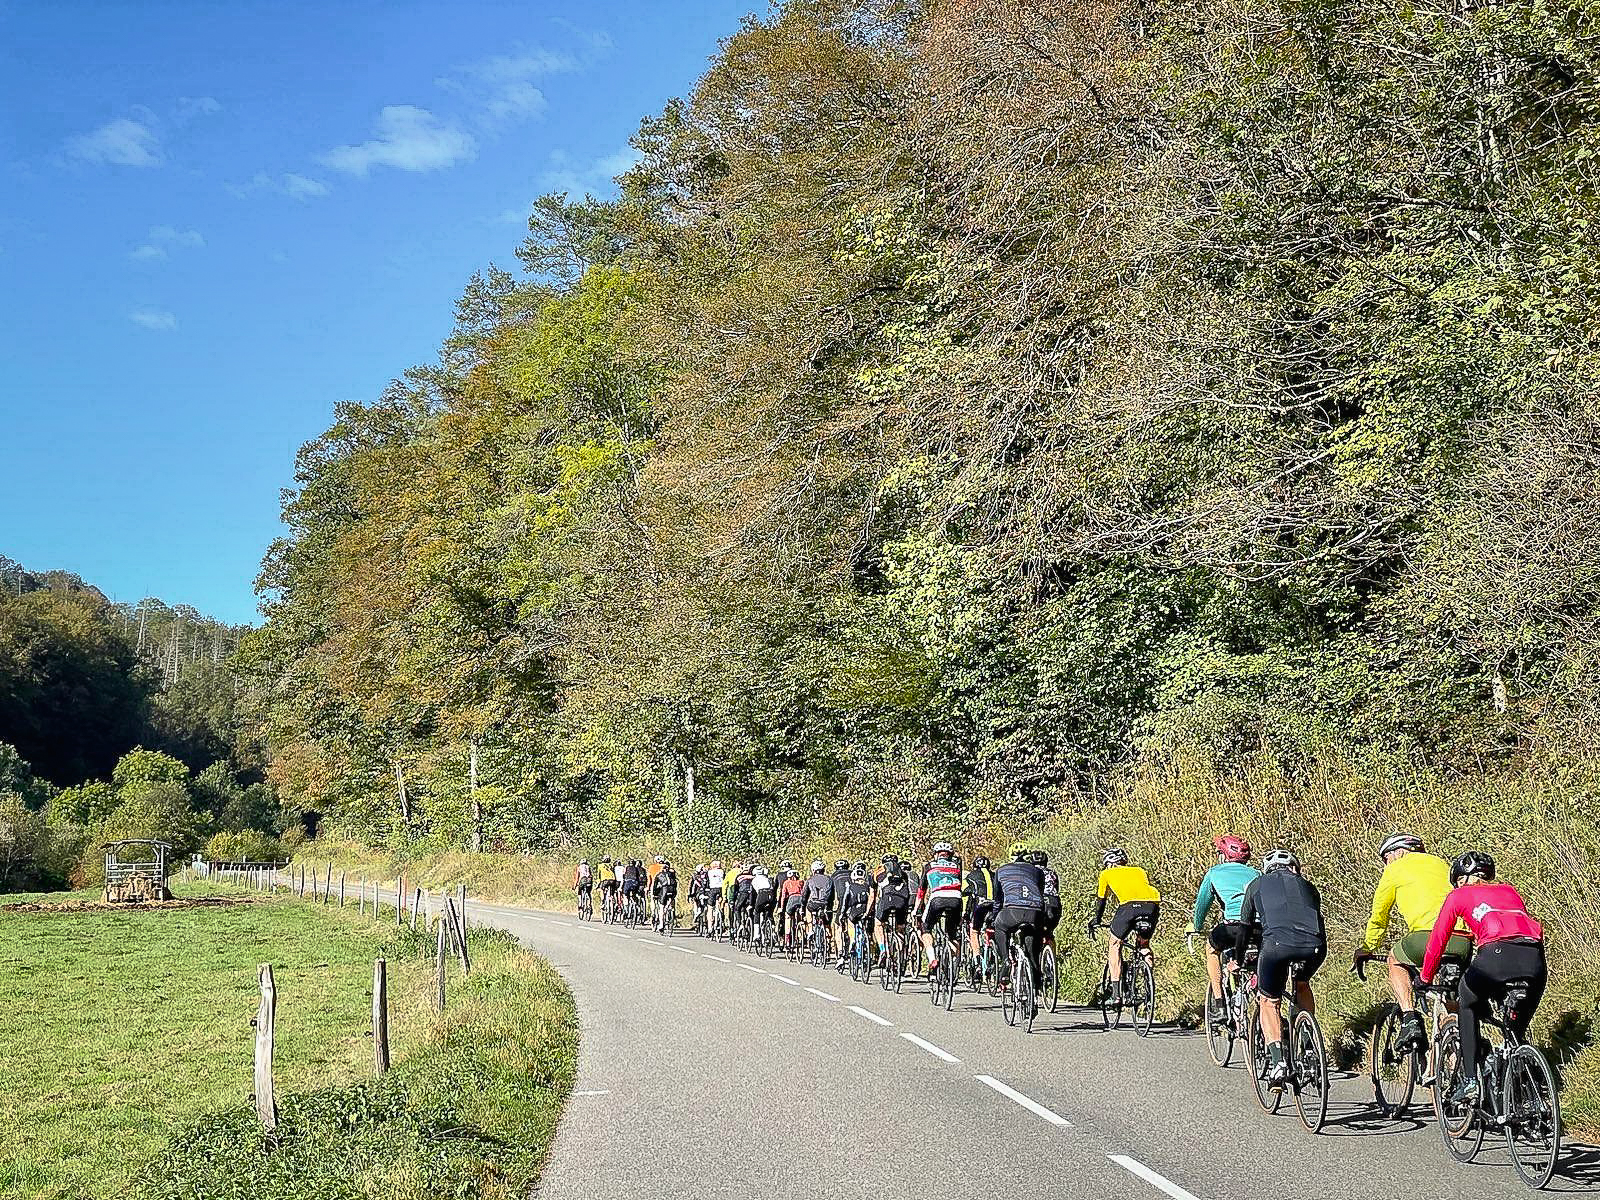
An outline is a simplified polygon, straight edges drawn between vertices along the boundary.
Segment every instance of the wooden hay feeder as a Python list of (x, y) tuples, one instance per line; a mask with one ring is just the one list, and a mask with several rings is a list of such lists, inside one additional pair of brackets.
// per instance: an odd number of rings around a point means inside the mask
[(105, 902), (110, 903), (137, 903), (173, 899), (167, 884), (169, 873), (168, 855), (172, 846), (163, 842), (145, 839), (131, 839), (106, 844), (105, 881)]

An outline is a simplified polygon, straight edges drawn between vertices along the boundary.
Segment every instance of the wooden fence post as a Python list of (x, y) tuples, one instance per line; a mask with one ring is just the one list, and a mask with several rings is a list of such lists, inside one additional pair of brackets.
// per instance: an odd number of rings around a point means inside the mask
[(458, 915), (464, 940), (467, 916), (467, 889), (464, 883), (458, 886)]
[(364, 877), (358, 879), (357, 885), (358, 897), (358, 916), (364, 915), (365, 897), (365, 882)]
[(255, 1029), (254, 1070), (254, 1101), (257, 1114), (264, 1130), (270, 1132), (275, 1129), (277, 1117), (273, 1084), (273, 1066), (275, 1015), (275, 984), (271, 964), (261, 964), (259, 971), (260, 999), (257, 1016), (252, 1023)]
[(377, 958), (374, 965), (372, 1023), (376, 1075), (382, 1076), (389, 1068), (388, 1017), (386, 962), (383, 958)]
[(446, 902), (445, 919), (449, 922), (452, 941), (455, 945), (464, 976), (470, 974), (470, 959), (466, 943), (465, 930), (455, 906), (454, 899), (450, 898)]
[(345, 872), (341, 871), (339, 881), (339, 905), (342, 909), (345, 904), (345, 891), (346, 877)]
[(413, 932), (417, 930), (418, 915), (421, 899), (421, 887), (414, 887), (412, 897), (410, 919), (410, 928)]
[(405, 893), (405, 882), (404, 877), (402, 873), (398, 878), (395, 897), (395, 922), (398, 929), (402, 923), (402, 915), (405, 903), (404, 897)]
[(436, 1008), (441, 1012), (445, 1010), (446, 996), (446, 924), (442, 917), (437, 924), (436, 955)]

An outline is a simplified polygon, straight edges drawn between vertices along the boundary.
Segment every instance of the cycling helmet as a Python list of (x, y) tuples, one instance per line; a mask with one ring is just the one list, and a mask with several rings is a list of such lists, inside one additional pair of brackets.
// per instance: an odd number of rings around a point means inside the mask
[(779, 865), (781, 869), (788, 870), (793, 868), (793, 864), (791, 860), (786, 859), (781, 861)]
[(607, 865), (612, 863), (612, 860), (610, 856), (606, 856), (601, 859), (602, 865)]
[(991, 866), (990, 859), (985, 855), (979, 855), (975, 857), (973, 865), (977, 869), (987, 869)]
[(1381, 860), (1387, 859), (1388, 855), (1400, 850), (1419, 852), (1424, 851), (1424, 844), (1421, 838), (1414, 834), (1402, 832), (1395, 832), (1384, 839), (1379, 848), (1378, 853)]
[(1029, 848), (1025, 842), (1017, 841), (1011, 844), (1009, 848), (1010, 856), (1015, 860), (1020, 860), (1029, 853)]
[(585, 858), (581, 860), (579, 865), (584, 866), (589, 866), (589, 861)]
[(1110, 848), (1102, 856), (1102, 867), (1106, 868), (1129, 865), (1129, 858), (1127, 851), (1121, 848)]
[(723, 869), (721, 860), (714, 860), (710, 865), (710, 869), (715, 870), (721, 870)]
[(834, 871), (844, 871), (849, 869), (851, 865), (848, 860), (842, 859), (837, 859), (834, 864)]
[(1263, 861), (1263, 869), (1268, 872), (1285, 869), (1299, 870), (1300, 862), (1297, 856), (1290, 850), (1283, 848), (1275, 848), (1266, 855)]
[(1457, 857), (1450, 866), (1450, 881), (1452, 886), (1459, 886), (1462, 880), (1474, 876), (1493, 881), (1496, 877), (1496, 865), (1492, 856), (1486, 852), (1469, 850)]
[(894, 856), (890, 854), (885, 854), (881, 858), (880, 865), (888, 866), (893, 861)]
[(948, 841), (942, 841), (935, 844), (932, 852), (935, 859), (941, 856), (949, 856), (953, 857), (954, 852), (953, 847)]
[(814, 873), (824, 872), (826, 869), (825, 863), (820, 859), (812, 860), (811, 867), (811, 871)]
[(858, 860), (851, 865), (852, 872), (865, 872), (867, 865), (864, 860)]
[(851, 877), (853, 882), (864, 882), (866, 878), (866, 873), (864, 864), (858, 863), (853, 867)]
[(1048, 866), (1049, 860), (1047, 852), (1043, 850), (1035, 850), (1032, 854), (1032, 861), (1034, 865), (1042, 868)]
[(1225, 834), (1214, 839), (1214, 846), (1218, 854), (1225, 860), (1232, 863), (1246, 863), (1251, 856), (1252, 848), (1247, 841), (1233, 834)]

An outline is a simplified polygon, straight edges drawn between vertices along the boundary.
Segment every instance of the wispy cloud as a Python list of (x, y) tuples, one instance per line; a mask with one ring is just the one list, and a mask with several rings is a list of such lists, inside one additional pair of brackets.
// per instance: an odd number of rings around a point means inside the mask
[(631, 147), (624, 147), (611, 153), (586, 162), (575, 161), (567, 151), (557, 148), (549, 153), (546, 167), (537, 179), (543, 192), (562, 191), (576, 194), (609, 190), (616, 176), (623, 174), (637, 163), (640, 154)]
[(231, 183), (224, 186), (235, 197), (243, 198), (258, 192), (271, 192), (302, 201), (326, 196), (330, 190), (327, 185), (319, 180), (297, 173), (274, 175), (264, 171), (259, 171), (246, 183)]
[(292, 198), (303, 200), (327, 195), (329, 190), (327, 185), (318, 180), (295, 173), (288, 173), (283, 176), (282, 183), (283, 191)]
[(166, 259), (170, 250), (180, 248), (199, 248), (205, 245), (204, 237), (194, 229), (181, 229), (168, 225), (151, 227), (145, 242), (129, 253), (135, 261), (151, 262)]
[(159, 167), (163, 160), (161, 145), (152, 123), (120, 117), (89, 132), (72, 137), (65, 146), (67, 156), (82, 161), (136, 167)]
[(476, 151), (475, 138), (454, 124), (443, 122), (428, 110), (413, 105), (396, 105), (383, 108), (375, 122), (374, 136), (364, 143), (336, 147), (321, 155), (320, 162), (336, 170), (364, 178), (374, 167), (386, 166), (410, 172), (425, 172), (443, 169), (473, 157)]
[(579, 57), (568, 52), (537, 47), (495, 56), (456, 68), (449, 74), (435, 80), (436, 85), (446, 91), (466, 98), (472, 106), (470, 118), (474, 124), (491, 131), (541, 115), (547, 107), (546, 97), (534, 81), (550, 75), (580, 70), (583, 64)]
[(179, 121), (186, 121), (198, 116), (213, 115), (221, 111), (222, 106), (215, 98), (208, 96), (202, 97), (180, 97), (176, 102), (174, 109), (174, 118)]
[(150, 308), (140, 308), (130, 312), (129, 318), (133, 323), (145, 329), (158, 332), (166, 332), (175, 330), (178, 324), (176, 316), (169, 311)]

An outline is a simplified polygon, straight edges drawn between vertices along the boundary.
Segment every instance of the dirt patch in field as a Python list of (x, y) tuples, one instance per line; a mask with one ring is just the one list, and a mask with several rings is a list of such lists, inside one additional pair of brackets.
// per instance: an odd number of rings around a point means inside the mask
[(57, 903), (24, 903), (7, 905), (0, 902), (0, 914), (13, 913), (61, 913), (90, 914), (119, 912), (160, 911), (206, 907), (227, 907), (251, 904), (256, 902), (252, 897), (211, 897), (181, 898), (167, 901), (109, 904), (102, 901), (88, 901), (76, 900)]

